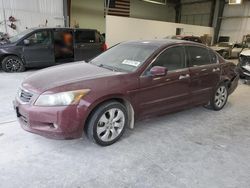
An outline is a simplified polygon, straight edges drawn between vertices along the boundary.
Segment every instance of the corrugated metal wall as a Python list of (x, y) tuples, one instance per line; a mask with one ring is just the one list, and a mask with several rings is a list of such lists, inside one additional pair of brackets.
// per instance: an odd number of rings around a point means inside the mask
[[(212, 1), (208, 2), (202, 2), (191, 0), (182, 0), (181, 3), (182, 3), (181, 14), (181, 23), (196, 25), (205, 26), (209, 26), (210, 20), (210, 15), (212, 3)], [(198, 2), (199, 3), (194, 3), (194, 2)], [(189, 3), (191, 4), (188, 4)]]
[(244, 0), (242, 5), (225, 5), (224, 11), (223, 14), (224, 19), (222, 19), (222, 22), (220, 31), (219, 36), (230, 36), (230, 41), (233, 42), (241, 42), (242, 40), (243, 35), (250, 34), (250, 2), (244, 2)]
[[(46, 20), (48, 20), (48, 26), (64, 26), (63, 7), (63, 0), (0, 0), (0, 31), (5, 32), (7, 28), (7, 32), (11, 35), (13, 35), (21, 31), (25, 30), (25, 28), (36, 27), (40, 26), (45, 25)], [(18, 27), (14, 30), (8, 26), (12, 23), (7, 20), (11, 15), (17, 19), (17, 21), (13, 23)], [(5, 18), (7, 21), (7, 27), (4, 26), (4, 22)]]

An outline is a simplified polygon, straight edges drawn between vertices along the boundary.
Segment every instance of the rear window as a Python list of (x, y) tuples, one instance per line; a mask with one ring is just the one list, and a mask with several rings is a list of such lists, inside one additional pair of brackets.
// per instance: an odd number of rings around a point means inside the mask
[(96, 32), (95, 36), (96, 34), (96, 41), (97, 43), (101, 43), (104, 42), (104, 39), (102, 35), (98, 32)]
[(187, 49), (189, 56), (189, 66), (191, 67), (195, 66), (199, 66), (203, 65), (210, 64), (210, 56), (208, 50), (208, 49), (200, 47), (194, 46), (188, 46)]
[(218, 59), (216, 54), (211, 50), (209, 50), (210, 59), (211, 63), (215, 63), (214, 64), (218, 62)]
[(89, 30), (91, 31), (85, 30), (86, 31), (82, 30), (77, 30), (75, 33), (75, 42), (78, 43), (95, 43), (96, 41), (96, 33), (97, 32), (93, 31)]

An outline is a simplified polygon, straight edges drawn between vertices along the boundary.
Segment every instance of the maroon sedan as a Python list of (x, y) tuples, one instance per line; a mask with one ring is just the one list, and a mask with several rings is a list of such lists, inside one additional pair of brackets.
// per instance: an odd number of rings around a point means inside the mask
[(135, 120), (163, 114), (199, 105), (203, 105), (215, 110), (221, 110), (226, 103), (229, 95), (234, 91), (238, 83), (238, 75), (235, 70), (235, 65), (226, 61), (219, 55), (208, 47), (197, 43), (175, 40), (155, 40), (151, 41), (136, 41), (121, 43), (98, 56), (88, 63), (81, 62), (44, 69), (30, 76), (22, 83), (14, 104), (18, 118), (23, 129), (46, 137), (62, 139), (80, 138), (84, 130), (88, 137), (96, 143), (103, 146), (114, 144), (122, 135), (126, 127), (133, 128)]

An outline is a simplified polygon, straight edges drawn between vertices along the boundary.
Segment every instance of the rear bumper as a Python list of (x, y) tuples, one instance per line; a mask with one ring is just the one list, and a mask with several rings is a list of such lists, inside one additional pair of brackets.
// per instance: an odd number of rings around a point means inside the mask
[(20, 104), (17, 100), (13, 102), (15, 108), (19, 123), (20, 123), (22, 128), (27, 131), (33, 133), (49, 138), (58, 139), (71, 139), (78, 138), (82, 136), (84, 126), (85, 118), (85, 112), (84, 108), (80, 108), (76, 105), (69, 106), (51, 107), (39, 107), (28, 104)]
[(239, 79), (239, 75), (236, 75), (231, 81), (230, 87), (229, 90), (229, 94), (233, 93), (236, 88), (237, 88)]

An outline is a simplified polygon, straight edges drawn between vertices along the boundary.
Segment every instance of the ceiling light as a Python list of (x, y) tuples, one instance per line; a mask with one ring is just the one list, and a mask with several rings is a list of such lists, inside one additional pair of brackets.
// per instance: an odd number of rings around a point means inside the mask
[(156, 4), (165, 5), (166, 5), (166, 0), (141, 0), (143, 1)]
[(243, 3), (242, 2), (242, 0), (229, 0), (229, 5), (235, 5)]

